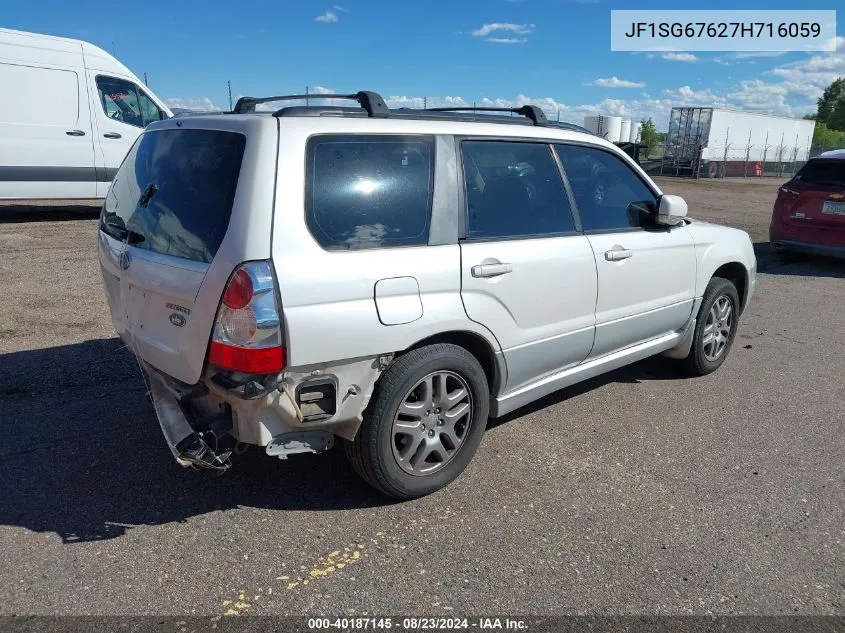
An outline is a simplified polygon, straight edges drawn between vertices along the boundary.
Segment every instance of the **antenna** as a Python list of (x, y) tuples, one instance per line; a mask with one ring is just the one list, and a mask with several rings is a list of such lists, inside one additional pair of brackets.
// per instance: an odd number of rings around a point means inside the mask
[(229, 103), (229, 109), (231, 112), (233, 107), (232, 103), (231, 80), (227, 80), (228, 93)]

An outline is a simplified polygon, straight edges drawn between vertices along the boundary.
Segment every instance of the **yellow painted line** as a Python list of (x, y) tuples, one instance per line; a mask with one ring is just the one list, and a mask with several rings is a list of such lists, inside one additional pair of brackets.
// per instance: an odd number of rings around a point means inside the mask
[[(280, 590), (291, 591), (330, 576), (360, 561), (369, 556), (364, 543), (352, 543), (341, 549), (333, 550), (310, 567), (302, 564), (299, 568), (300, 574), (294, 576), (280, 575), (275, 577), (276, 582), (267, 587), (266, 591), (260, 588), (253, 592), (252, 602), (259, 602), (263, 595), (273, 595), (274, 586)], [(225, 616), (236, 616), (244, 614), (252, 607), (251, 603), (247, 601), (247, 589), (243, 589), (236, 591), (237, 601), (233, 598), (222, 600), (221, 605)], [(379, 544), (376, 538), (370, 540), (370, 544)], [(381, 531), (375, 536), (384, 536)]]

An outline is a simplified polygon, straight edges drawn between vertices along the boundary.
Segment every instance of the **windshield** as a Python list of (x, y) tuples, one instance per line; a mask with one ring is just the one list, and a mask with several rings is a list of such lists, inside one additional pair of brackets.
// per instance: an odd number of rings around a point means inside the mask
[(115, 238), (146, 250), (200, 262), (211, 262), (219, 247), (228, 226), (245, 145), (245, 137), (240, 133), (206, 130), (164, 130), (143, 134), (133, 147), (116, 175), (105, 201), (101, 221), (101, 230)]

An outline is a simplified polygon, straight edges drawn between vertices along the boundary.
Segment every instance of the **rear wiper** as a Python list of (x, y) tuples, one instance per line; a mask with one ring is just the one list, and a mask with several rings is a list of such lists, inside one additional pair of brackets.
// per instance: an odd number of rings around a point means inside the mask
[(136, 245), (145, 241), (145, 236), (137, 232), (126, 228), (121, 224), (115, 222), (108, 218), (103, 223), (103, 230), (110, 235), (118, 240), (123, 241), (131, 245)]
[(149, 203), (158, 191), (158, 187), (154, 183), (150, 183), (142, 193), (139, 199), (137, 204), (141, 207), (146, 208)]

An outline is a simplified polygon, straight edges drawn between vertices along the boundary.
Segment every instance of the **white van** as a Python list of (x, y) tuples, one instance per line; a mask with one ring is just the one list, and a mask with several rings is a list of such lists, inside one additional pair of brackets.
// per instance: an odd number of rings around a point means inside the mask
[(171, 117), (172, 113), (129, 69), (100, 48), (82, 41), (0, 28), (0, 199), (88, 199), (105, 197), (112, 178), (130, 148), (145, 126), (151, 122)]

